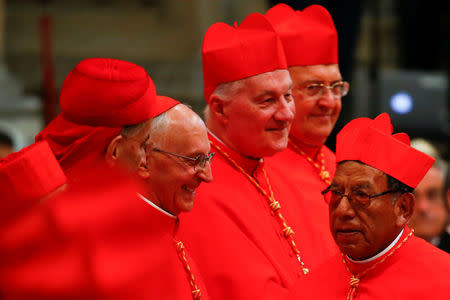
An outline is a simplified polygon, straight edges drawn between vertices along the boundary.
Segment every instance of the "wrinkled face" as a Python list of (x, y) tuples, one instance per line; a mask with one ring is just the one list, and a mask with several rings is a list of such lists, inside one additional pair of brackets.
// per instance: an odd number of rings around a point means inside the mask
[(414, 190), (414, 194), (416, 199), (414, 212), (410, 222), (410, 226), (415, 229), (415, 234), (429, 241), (434, 237), (440, 236), (445, 226), (447, 214), (444, 199), (443, 191), (444, 177), (442, 171), (436, 167), (432, 167)]
[(227, 144), (236, 151), (244, 155), (254, 157), (261, 157), (273, 155), (277, 152), (285, 149), (287, 145), (290, 126), (294, 117), (295, 109), (291, 92), (291, 86), (292, 82), (287, 70), (277, 70), (246, 78), (244, 85), (233, 99), (224, 103), (224, 113), (226, 116), (226, 132), (225, 132)]
[(326, 65), (300, 66), (289, 67), (289, 71), (293, 82), (293, 87), (292, 94), (295, 100), (296, 114), (294, 121), (292, 125), (291, 134), (295, 139), (310, 146), (319, 146), (323, 145), (333, 129), (339, 116), (341, 109), (341, 97), (334, 97), (329, 90), (323, 95), (319, 97), (309, 97), (304, 94), (303, 89), (310, 84), (316, 83), (321, 84), (330, 85), (342, 80), (338, 65), (336, 64)]
[[(152, 200), (163, 209), (177, 216), (181, 212), (189, 212), (193, 207), (195, 195), (195, 191), (202, 182), (210, 182), (212, 179), (210, 162), (207, 162), (204, 168), (196, 168), (191, 161), (183, 158), (151, 150), (150, 147), (147, 157), (147, 164), (150, 174), (148, 181), (150, 187)], [(165, 135), (166, 142), (163, 150), (185, 156), (194, 158), (201, 154), (209, 154), (210, 148), (206, 128), (202, 122), (188, 122), (187, 119), (185, 125), (180, 124), (172, 126)]]
[[(394, 205), (392, 201), (393, 194), (388, 194), (378, 197), (372, 198), (366, 207), (359, 205), (353, 201), (349, 201), (347, 197), (344, 197), (337, 203), (330, 202), (329, 206), (330, 228), (333, 236), (337, 244), (343, 253), (354, 259), (359, 260), (368, 258), (380, 252), (384, 249), (394, 240), (400, 229), (396, 224), (397, 217), (394, 211)], [(348, 161), (339, 164), (331, 186), (335, 189), (347, 194), (351, 191), (356, 192), (360, 191), (370, 195), (377, 194), (388, 190), (386, 174), (376, 169), (358, 162)]]

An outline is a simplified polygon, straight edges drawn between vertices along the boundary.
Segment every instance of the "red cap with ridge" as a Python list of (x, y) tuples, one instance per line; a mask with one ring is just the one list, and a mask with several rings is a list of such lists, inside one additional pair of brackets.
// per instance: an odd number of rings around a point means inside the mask
[(336, 141), (336, 159), (337, 163), (349, 160), (359, 161), (375, 168), (395, 178), (401, 182), (413, 188), (417, 186), (428, 171), (432, 166), (434, 162), (433, 158), (415, 149), (410, 146), (410, 139), (406, 133), (402, 133), (392, 134), (393, 128), (388, 113), (382, 113), (373, 120), (368, 118), (358, 118), (351, 121), (338, 133)]
[(331, 16), (327, 10), (323, 6), (317, 5), (313, 5), (309, 6), (302, 11), (295, 11), (289, 6), (285, 4), (277, 4), (266, 12), (265, 17), (269, 20), (280, 37), (285, 51), (288, 66), (303, 66), (325, 64), (338, 64), (338, 38), (335, 26)]
[(122, 127), (126, 125), (134, 125), (152, 118), (166, 111), (180, 102), (164, 96), (157, 96), (153, 82), (149, 76), (143, 68), (130, 62), (105, 58), (90, 58), (82, 61), (69, 73), (62, 86), (60, 98), (61, 114), (36, 136), (36, 141), (47, 140), (57, 159), (66, 174), (70, 179), (84, 173), (98, 161), (102, 161), (107, 147), (114, 137), (120, 134)]
[(155, 107), (159, 107), (155, 87), (152, 80), (143, 68), (130, 62), (105, 58), (92, 58), (81, 61), (68, 75), (61, 88), (60, 101), (61, 110), (64, 117), (69, 121), (84, 125), (94, 126), (117, 127), (136, 124), (151, 118), (152, 116), (150, 108), (154, 111)]
[(248, 16), (238, 27), (237, 24), (233, 27), (223, 23), (216, 23), (209, 27), (204, 37), (202, 49), (203, 76), (204, 78), (204, 93), (206, 101), (209, 102), (210, 96), (219, 84), (229, 82), (280, 69), (287, 69), (286, 61), (281, 42), (273, 28), (264, 15), (257, 13), (253, 13)]

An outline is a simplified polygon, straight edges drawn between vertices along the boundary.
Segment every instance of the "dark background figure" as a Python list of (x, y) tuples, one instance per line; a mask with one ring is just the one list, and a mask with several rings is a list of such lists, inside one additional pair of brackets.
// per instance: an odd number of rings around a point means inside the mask
[(450, 59), (449, 55), (450, 49), (450, 41), (448, 38), (450, 35), (450, 9), (440, 6), (430, 5), (429, 1), (421, 0), (397, 0), (395, 10), (399, 20), (397, 25), (400, 51), (399, 62), (401, 68), (412, 70), (434, 71), (438, 70), (449, 71), (450, 65)]
[(352, 119), (352, 88), (351, 86), (353, 73), (355, 65), (355, 55), (359, 34), (362, 15), (365, 1), (359, 0), (348, 0), (344, 1), (334, 0), (269, 0), (269, 5), (272, 6), (282, 2), (289, 5), (296, 10), (302, 10), (308, 6), (315, 4), (321, 5), (328, 9), (333, 19), (338, 33), (339, 53), (339, 67), (344, 80), (350, 82), (350, 90), (348, 95), (343, 100), (341, 115), (337, 122), (333, 131), (327, 140), (326, 144), (333, 152), (335, 148), (335, 137), (337, 133), (346, 123)]
[(0, 132), (0, 159), (6, 156), (14, 151), (14, 144), (13, 139), (8, 133), (1, 131)]
[(444, 196), (443, 194), (446, 210), (447, 208), (448, 217), (447, 222), (447, 226), (444, 231), (440, 237), (440, 241), (437, 247), (448, 253), (450, 253), (450, 173), (449, 171), (450, 165), (447, 161), (447, 172), (445, 180), (444, 191)]

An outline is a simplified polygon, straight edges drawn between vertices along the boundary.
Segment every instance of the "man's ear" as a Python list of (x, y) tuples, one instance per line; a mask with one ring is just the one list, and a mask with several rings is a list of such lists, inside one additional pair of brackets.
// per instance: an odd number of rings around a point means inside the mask
[(402, 193), (397, 199), (394, 205), (394, 212), (397, 218), (396, 221), (396, 226), (401, 227), (405, 226), (411, 217), (413, 213), (414, 209), (415, 199), (414, 195), (411, 193)]
[(137, 168), (136, 173), (140, 179), (145, 179), (149, 178), (150, 174), (150, 171), (147, 164), (147, 157), (143, 157), (145, 158), (141, 158)]
[(212, 94), (210, 98), (209, 106), (210, 112), (209, 112), (211, 117), (212, 116), (221, 123), (226, 124), (228, 121), (228, 116), (227, 112), (226, 107), (229, 102), (230, 101), (225, 101), (221, 99), (218, 95), (214, 94)]
[(107, 148), (106, 152), (105, 159), (108, 165), (112, 166), (116, 164), (119, 156), (120, 154), (120, 146), (119, 148), (120, 143), (123, 139), (123, 135), (118, 135), (111, 141)]

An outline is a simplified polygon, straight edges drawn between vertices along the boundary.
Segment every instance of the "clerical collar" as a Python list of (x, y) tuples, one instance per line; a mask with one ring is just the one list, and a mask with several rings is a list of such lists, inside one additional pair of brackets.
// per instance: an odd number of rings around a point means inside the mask
[(363, 264), (371, 262), (377, 259), (385, 254), (391, 249), (392, 249), (399, 240), (402, 235), (404, 231), (404, 229), (402, 229), (402, 230), (396, 238), (389, 246), (379, 253), (374, 256), (367, 259), (361, 260), (354, 260), (347, 256), (347, 259), (351, 262), (355, 264)]
[(157, 210), (168, 216), (172, 218), (177, 219), (177, 217), (166, 211), (159, 207), (142, 195), (138, 193), (137, 192), (138, 197), (139, 197), (143, 200), (149, 204)]
[(241, 154), (235, 151), (229, 147), (213, 133), (208, 129), (208, 133), (213, 146), (214, 146), (214, 143), (218, 143), (222, 145), (218, 145), (222, 151), (224, 151), (234, 160), (249, 174), (253, 176), (255, 171), (264, 164), (263, 158), (258, 158), (248, 157)]

